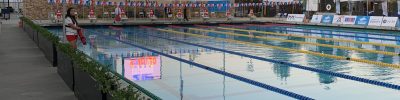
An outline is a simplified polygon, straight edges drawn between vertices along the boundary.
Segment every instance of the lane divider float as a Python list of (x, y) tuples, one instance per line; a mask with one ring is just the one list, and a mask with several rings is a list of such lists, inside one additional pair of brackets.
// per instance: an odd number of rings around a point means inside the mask
[(194, 28), (180, 27), (182, 28), (186, 28), (190, 30), (202, 31), (218, 33), (223, 34), (235, 36), (239, 36), (252, 38), (256, 38), (266, 40), (272, 41), (270, 40), (285, 42), (287, 42), (301, 44), (313, 45), (325, 47), (334, 48), (350, 50), (358, 51), (360, 52), (373, 53), (386, 55), (393, 56), (400, 56), (400, 54), (395, 53), (393, 52), (379, 51), (375, 50), (371, 50), (356, 48), (348, 47), (344, 46), (340, 46), (325, 44), (316, 43), (306, 42), (292, 40), (288, 40), (276, 38), (271, 38), (260, 36), (249, 35), (233, 33), (231, 32), (226, 32), (210, 30), (200, 29)]
[(324, 57), (331, 58), (339, 60), (346, 60), (358, 62), (370, 64), (381, 66), (383, 66), (395, 68), (400, 68), (400, 65), (395, 64), (391, 64), (387, 63), (373, 61), (361, 59), (346, 57), (333, 55), (325, 54), (309, 51), (293, 49), (276, 46), (272, 46), (270, 45), (253, 43), (249, 42), (245, 42), (236, 40), (226, 39), (212, 37), (200, 35), (188, 33), (181, 32), (170, 30), (161, 29), (157, 29), (157, 30), (165, 32), (178, 33), (188, 35), (205, 38), (212, 38), (217, 40), (226, 41), (234, 43), (242, 44), (251, 45), (259, 47), (263, 47), (268, 48), (281, 50), (291, 52), (303, 53), (308, 54)]
[(346, 29), (344, 30), (330, 29), (326, 29), (316, 28), (308, 27), (300, 26), (296, 28), (300, 29), (313, 30), (313, 29), (325, 31), (329, 31), (342, 32), (351, 33), (355, 34), (356, 32), (358, 35), (358, 32), (364, 32), (359, 34), (366, 34), (375, 35), (388, 36), (392, 36), (397, 37), (395, 36), (400, 36), (400, 35), (390, 34), (386, 34), (388, 33), (384, 34), (374, 33), (361, 31), (353, 30), (355, 29), (351, 30), (347, 29), (346, 31)]
[(252, 80), (241, 76), (233, 74), (217, 69), (191, 61), (187, 60), (177, 57), (171, 55), (155, 50), (142, 46), (128, 42), (128, 41), (121, 40), (108, 36), (102, 35), (104, 34), (99, 34), (99, 35), (109, 39), (112, 40), (113, 40), (126, 44), (139, 48), (145, 50), (162, 55), (163, 56), (183, 62), (206, 70), (219, 74), (235, 79), (249, 84), (275, 92), (294, 98), (303, 100), (314, 100), (312, 98), (291, 92), (286, 90), (275, 87), (267, 84)]
[[(351, 37), (362, 38), (375, 39), (379, 40), (394, 41), (400, 41), (400, 40), (396, 39), (392, 39), (377, 37), (373, 37), (359, 36), (351, 35), (335, 34), (330, 34), (319, 32), (306, 32), (302, 31), (290, 30), (286, 30), (284, 31), (297, 32), (308, 33), (312, 34), (316, 34), (329, 35), (338, 36)], [(283, 29), (278, 29), (275, 27), (264, 27), (266, 28), (274, 30), (281, 30)], [(294, 29), (302, 29), (300, 28), (291, 28)], [(376, 35), (381, 35), (382, 37), (382, 34), (375, 34)], [(368, 34), (366, 33), (359, 33), (362, 34)], [(375, 35), (371, 33), (370, 33), (369, 34)], [(248, 25), (247, 23), (246, 25)], [(349, 31), (348, 33), (350, 33)]]
[(400, 45), (385, 44), (369, 42), (365, 42), (350, 40), (343, 39), (327, 38), (311, 36), (306, 36), (291, 34), (285, 34), (270, 32), (260, 31), (254, 30), (238, 29), (232, 28), (218, 27), (214, 27), (218, 29), (230, 30), (237, 31), (248, 32), (259, 33), (268, 35), (285, 36), (294, 37), (305, 38), (309, 38), (323, 40), (329, 41), (346, 42), (361, 44), (366, 44), (370, 45), (383, 46), (396, 48), (400, 48)]
[[(247, 57), (260, 60), (274, 63), (279, 64), (285, 65), (296, 68), (314, 72), (325, 74), (333, 76), (338, 77), (345, 79), (356, 81), (369, 84), (380, 86), (393, 89), (400, 90), (400, 85), (397, 85), (389, 83), (373, 80), (368, 79), (354, 76), (344, 74), (330, 71), (326, 71), (326, 70), (309, 67), (291, 63), (287, 62), (270, 59), (265, 58), (251, 55), (243, 53), (236, 52), (218, 48), (207, 46), (201, 45), (196, 43), (192, 43), (184, 41), (168, 38), (162, 37), (158, 35), (145, 34), (153, 37), (157, 37), (158, 38), (185, 44), (196, 46), (204, 48), (228, 53), (245, 57)], [(207, 36), (205, 36), (187, 33), (176, 31), (166, 30), (152, 27), (144, 26), (140, 26), (144, 28), (149, 28), (153, 30), (158, 31), (169, 33), (179, 34), (183, 35), (187, 35), (202, 38)], [(209, 38), (211, 37), (206, 37)]]

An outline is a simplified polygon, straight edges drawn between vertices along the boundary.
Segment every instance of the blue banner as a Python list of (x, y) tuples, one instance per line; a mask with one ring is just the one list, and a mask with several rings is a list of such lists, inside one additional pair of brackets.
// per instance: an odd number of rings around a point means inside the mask
[[(218, 1), (209, 1), (206, 3), (210, 5), (213, 4), (215, 5), (212, 7), (207, 7), (210, 13), (211, 12), (226, 12), (227, 8), (228, 9), (230, 8), (225, 6), (227, 5), (223, 5), (223, 4), (230, 3), (230, 1), (225, 0), (222, 0)], [(222, 6), (218, 7), (218, 5), (221, 5), (222, 4)]]
[(335, 16), (331, 15), (323, 15), (321, 23), (330, 24), (332, 24), (333, 18)]
[(355, 25), (358, 25), (367, 26), (369, 22), (369, 18), (371, 17), (368, 16), (357, 16), (356, 20)]

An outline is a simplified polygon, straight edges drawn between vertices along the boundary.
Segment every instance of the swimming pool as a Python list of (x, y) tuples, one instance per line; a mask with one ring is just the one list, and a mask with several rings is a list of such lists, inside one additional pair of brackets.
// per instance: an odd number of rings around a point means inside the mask
[[(128, 26), (120, 27), (106, 26), (86, 27), (85, 32), (90, 41), (89, 45), (84, 46), (80, 45), (79, 49), (115, 71), (158, 96), (164, 99), (265, 99), (289, 99), (293, 98), (302, 99), (310, 98), (315, 99), (400, 99), (400, 94), (400, 64), (400, 34), (385, 32), (362, 30), (352, 30), (336, 28), (301, 26), (280, 24), (270, 24), (231, 24), (209, 25), (180, 25), (144, 26)], [(49, 28), (52, 32), (61, 36), (59, 28)]]

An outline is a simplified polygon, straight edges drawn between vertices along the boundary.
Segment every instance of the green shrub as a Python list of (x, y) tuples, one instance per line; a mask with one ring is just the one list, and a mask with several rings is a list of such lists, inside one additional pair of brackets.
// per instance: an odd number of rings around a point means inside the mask
[[(155, 96), (146, 90), (142, 88), (136, 84), (131, 82), (130, 81), (125, 79), (124, 77), (113, 71), (108, 69), (107, 66), (105, 66), (93, 59), (89, 57), (81, 51), (74, 49), (71, 45), (59, 42), (60, 39), (45, 28), (35, 24), (30, 19), (23, 17), (20, 18), (20, 19), (35, 30), (39, 32), (39, 34), (43, 36), (54, 43), (58, 49), (57, 48), (58, 52), (62, 52), (72, 59), (73, 63), (78, 65), (81, 70), (88, 73), (97, 81), (99, 85), (97, 87), (104, 93), (108, 93), (116, 100), (137, 100), (140, 95), (140, 92), (146, 93), (154, 99), (158, 100), (159, 98)], [(126, 87), (122, 87), (121, 84), (120, 80), (122, 80), (126, 81), (131, 84)], [(139, 90), (134, 90), (134, 88), (136, 88)]]

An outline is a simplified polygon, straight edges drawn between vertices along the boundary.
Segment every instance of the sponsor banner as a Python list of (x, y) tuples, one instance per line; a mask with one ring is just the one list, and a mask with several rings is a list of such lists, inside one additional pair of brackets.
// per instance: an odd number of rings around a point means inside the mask
[(395, 27), (397, 23), (398, 19), (397, 17), (385, 17), (382, 19), (382, 23), (381, 26), (391, 27)]
[(370, 16), (370, 17), (369, 21), (368, 26), (381, 26), (382, 21), (383, 17), (384, 16)]
[(338, 15), (334, 15), (332, 23), (335, 24), (342, 24), (344, 20), (344, 16)]
[(298, 22), (303, 22), (305, 15), (303, 14), (288, 14), (287, 21)]
[(357, 16), (344, 16), (343, 24), (350, 25), (355, 25), (356, 20)]
[(330, 24), (332, 23), (333, 19), (333, 15), (323, 15), (321, 23)]
[(322, 15), (313, 15), (311, 21), (309, 22), (314, 23), (320, 23), (322, 19)]
[(357, 16), (355, 24), (358, 25), (367, 26), (369, 22), (370, 17), (368, 16)]

